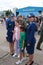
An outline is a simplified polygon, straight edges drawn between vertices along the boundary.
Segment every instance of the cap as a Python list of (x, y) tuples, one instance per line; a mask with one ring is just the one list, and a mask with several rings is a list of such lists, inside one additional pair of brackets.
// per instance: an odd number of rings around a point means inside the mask
[(14, 17), (16, 16), (14, 14), (10, 14), (10, 18), (11, 17), (15, 16)]
[(26, 17), (31, 18), (29, 17), (34, 17), (36, 16), (32, 13), (31, 13)]

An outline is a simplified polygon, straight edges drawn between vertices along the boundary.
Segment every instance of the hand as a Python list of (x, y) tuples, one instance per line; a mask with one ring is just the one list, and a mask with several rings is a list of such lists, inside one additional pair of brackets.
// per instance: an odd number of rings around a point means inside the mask
[(12, 32), (14, 33), (13, 29)]
[(23, 51), (23, 48), (22, 49)]
[(27, 46), (30, 46), (30, 44), (27, 44)]

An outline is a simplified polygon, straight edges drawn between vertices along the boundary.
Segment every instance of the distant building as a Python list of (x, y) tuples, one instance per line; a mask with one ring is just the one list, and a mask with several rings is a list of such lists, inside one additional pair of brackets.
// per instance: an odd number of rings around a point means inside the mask
[(16, 17), (16, 12), (18, 9), (17, 8), (13, 8), (13, 12), (15, 15)]
[(0, 11), (0, 17), (7, 16), (5, 15), (6, 11)]
[(30, 14), (28, 13), (34, 13), (37, 17), (39, 15), (39, 11), (43, 11), (43, 7), (24, 7), (26, 8), (21, 8), (15, 11), (17, 12), (23, 16), (26, 16)]

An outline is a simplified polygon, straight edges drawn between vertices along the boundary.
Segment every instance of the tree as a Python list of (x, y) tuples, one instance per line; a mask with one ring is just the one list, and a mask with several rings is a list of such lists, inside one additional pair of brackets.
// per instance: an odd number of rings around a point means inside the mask
[(5, 14), (6, 14), (7, 18), (11, 13), (12, 15), (12, 11), (11, 10), (7, 10)]

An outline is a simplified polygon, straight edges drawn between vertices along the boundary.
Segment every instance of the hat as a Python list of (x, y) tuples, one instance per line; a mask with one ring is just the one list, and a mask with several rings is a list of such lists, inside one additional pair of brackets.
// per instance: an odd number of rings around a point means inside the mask
[(10, 18), (11, 17), (15, 16), (14, 17), (16, 16), (14, 14), (10, 14)]
[(26, 17), (31, 18), (29, 17), (34, 17), (36, 16), (32, 13), (31, 13)]

